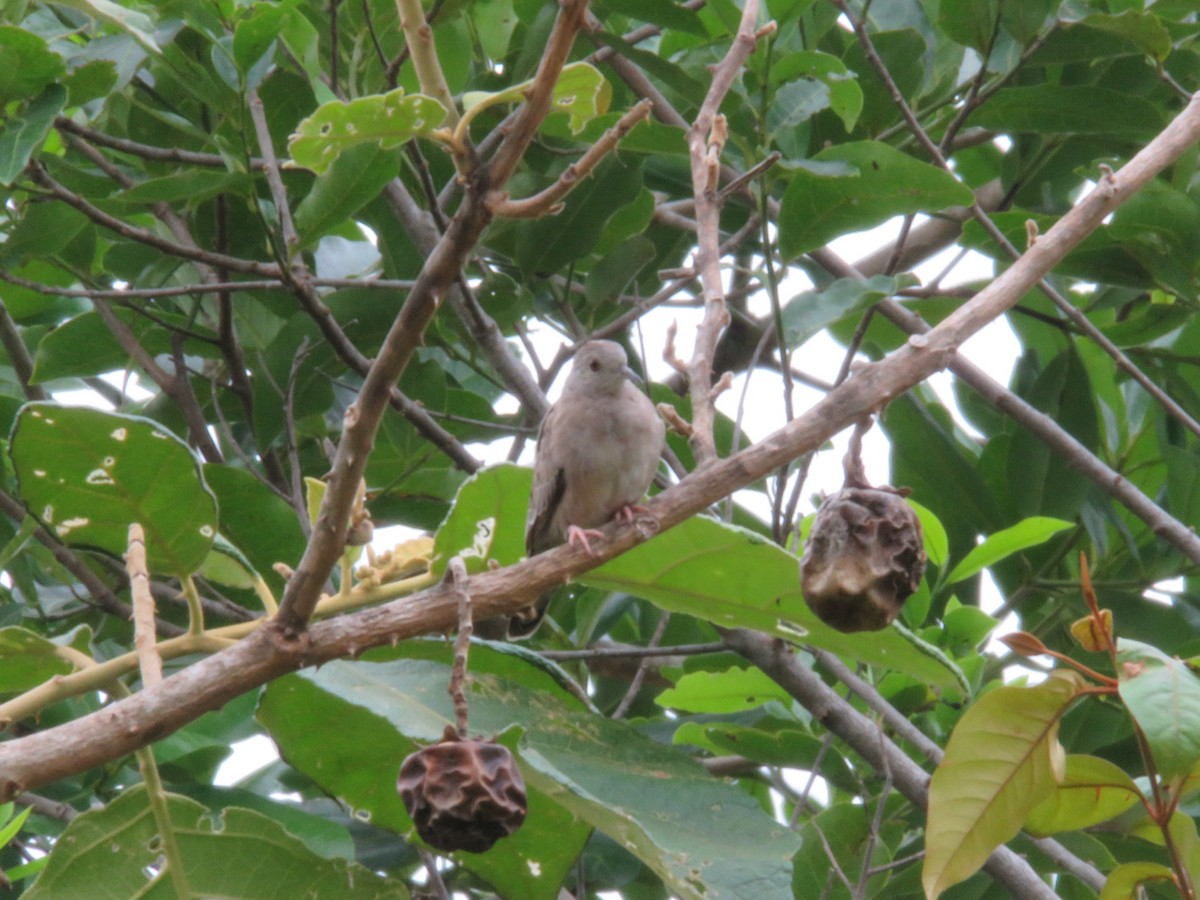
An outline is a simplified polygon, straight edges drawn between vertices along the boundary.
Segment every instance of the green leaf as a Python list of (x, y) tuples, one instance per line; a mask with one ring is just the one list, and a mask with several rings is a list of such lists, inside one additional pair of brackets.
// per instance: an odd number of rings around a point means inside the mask
[(0, 629), (0, 694), (19, 694), (47, 681), (54, 676), (70, 673), (75, 667), (58, 654), (56, 645), (45, 638), (21, 627), (12, 626)]
[(40, 402), (24, 405), (13, 427), (10, 450), (22, 501), (58, 538), (68, 544), (96, 547), (119, 557), (126, 551), (128, 525), (138, 521), (145, 530), (149, 564), (153, 572), (185, 576), (195, 571), (206, 557), (216, 534), (217, 517), (214, 498), (202, 480), (196, 459), (188, 447), (158, 423), (143, 418)]
[(111, 0), (60, 0), (62, 5), (77, 9), (90, 16), (109, 22), (130, 35), (140, 45), (145, 49), (156, 54), (161, 52), (154, 38), (155, 25), (149, 16), (126, 5), (116, 3)]
[(192, 169), (140, 182), (116, 195), (113, 199), (120, 202), (140, 204), (146, 204), (166, 201), (171, 202), (183, 200), (193, 204), (225, 192), (235, 192), (244, 190), (252, 184), (252, 179), (247, 175), (240, 173), (216, 173), (210, 170)]
[(1127, 9), (1116, 15), (1094, 12), (1073, 21), (1065, 6), (1065, 21), (1072, 25), (1078, 25), (1112, 34), (1132, 44), (1140, 50), (1161, 63), (1169, 56), (1173, 47), (1171, 35), (1159, 16), (1147, 11)]
[(63, 109), (67, 96), (66, 89), (57, 84), (50, 84), (31, 103), (23, 114), (9, 120), (0, 133), (0, 184), (9, 185), (20, 176), (32, 155), (40, 149), (51, 129), (55, 118)]
[(372, 142), (384, 150), (390, 150), (418, 136), (427, 136), (440, 126), (447, 113), (437, 100), (420, 94), (407, 95), (401, 87), (387, 93), (363, 97), (349, 102), (331, 101), (323, 104), (297, 126), (287, 143), (294, 164), (310, 169), (319, 175), (327, 171), (340, 154), (363, 143)]
[(1159, 863), (1145, 862), (1132, 862), (1119, 865), (1109, 873), (1098, 900), (1135, 900), (1141, 895), (1137, 888), (1143, 883), (1149, 881), (1164, 881), (1173, 882), (1174, 877), (1172, 869)]
[(293, 507), (245, 470), (228, 465), (206, 464), (203, 471), (205, 481), (217, 499), (220, 533), (248, 558), (251, 567), (276, 589), (283, 588), (283, 579), (273, 569), (274, 564), (281, 562), (295, 568), (307, 543)]
[(872, 634), (870, 641), (840, 632), (822, 623), (805, 603), (799, 585), (798, 558), (760, 535), (697, 515), (576, 579), (584, 585), (641, 596), (667, 610), (687, 613), (723, 627), (745, 627), (812, 644), (852, 659), (906, 673), (937, 685), (961, 685), (961, 673), (943, 654), (895, 627)]
[(986, 51), (991, 43), (998, 20), (1001, 3), (997, 0), (942, 0), (938, 7), (938, 24), (952, 40), (982, 52)]
[(1136, 141), (1157, 134), (1165, 124), (1162, 112), (1145, 98), (1094, 85), (1031, 85), (1002, 89), (972, 113), (969, 122), (973, 125), (1012, 133), (1105, 135)]
[(771, 80), (783, 82), (776, 90), (774, 103), (769, 116), (770, 131), (775, 134), (784, 129), (796, 127), (819, 109), (804, 110), (810, 104), (794, 102), (814, 92), (820, 100), (820, 109), (828, 107), (840, 118), (846, 131), (852, 131), (863, 108), (863, 95), (861, 86), (842, 60), (829, 54), (816, 51), (801, 51), (788, 54), (772, 66)]
[(116, 85), (118, 78), (116, 67), (113, 61), (105, 59), (98, 59), (87, 62), (71, 71), (61, 82), (68, 92), (68, 106), (78, 107), (92, 100), (107, 96)]
[(928, 897), (932, 898), (976, 872), (995, 848), (1013, 837), (1022, 827), (1031, 809), (1055, 788), (1063, 769), (1062, 751), (1057, 741), (1058, 721), (1078, 695), (1082, 683), (1073, 672), (1054, 671), (1046, 681), (1034, 687), (1003, 686), (984, 695), (963, 715), (951, 736), (943, 760), (934, 773), (930, 786), (922, 880)]
[(43, 93), (46, 87), (65, 73), (65, 64), (59, 55), (50, 50), (45, 40), (30, 31), (10, 25), (0, 25), (0, 107), (12, 100), (31, 98)]
[(522, 220), (516, 227), (516, 246), (514, 256), (523, 273), (528, 277), (551, 274), (585, 257), (594, 250), (610, 219), (638, 197), (643, 187), (641, 161), (613, 158), (602, 163), (591, 176), (572, 190), (559, 213), (532, 220)]
[(790, 695), (758, 668), (746, 669), (736, 667), (716, 672), (703, 671), (684, 674), (674, 686), (657, 695), (655, 702), (662, 707), (690, 712), (725, 713), (751, 709), (773, 700), (788, 704), (792, 703)]
[[(270, 818), (248, 809), (228, 808), (211, 815), (205, 807), (187, 797), (168, 794), (168, 809), (184, 864), (187, 882), (194, 895), (270, 900), (281, 897), (390, 898), (405, 900), (409, 895), (404, 883), (384, 878), (355, 863), (320, 858)], [(24, 897), (32, 899), (95, 896), (98, 884), (109, 897), (170, 896), (170, 880), (162, 871), (152, 880), (147, 871), (157, 867), (161, 849), (144, 786), (130, 788), (104, 807), (78, 815), (57, 840), (45, 869)]]
[(1055, 534), (1072, 527), (1072, 523), (1059, 519), (1038, 516), (1025, 519), (1015, 525), (991, 535), (969, 552), (951, 571), (945, 580), (947, 585), (956, 583), (970, 577), (1019, 551), (1042, 544)]
[(1052, 12), (1058, 9), (1059, 3), (1055, 0), (1024, 0), (1020, 3), (1002, 3), (1000, 10), (1000, 22), (1003, 29), (1013, 36), (1019, 43), (1025, 45), (1034, 41), (1046, 26)]
[[(27, 807), (14, 817), (8, 820), (6, 824), (0, 829), (0, 847), (4, 847), (17, 835), (32, 811), (32, 807)], [(11, 816), (11, 806), (10, 807), (8, 813)]]
[(841, 234), (871, 228), (896, 215), (936, 211), (973, 202), (971, 191), (947, 172), (917, 160), (882, 143), (861, 142), (838, 145), (821, 151), (812, 158), (814, 162), (852, 166), (853, 174), (826, 177), (804, 169), (797, 170), (783, 196), (779, 219), (781, 252), (788, 261), (805, 252), (822, 246)]
[(1151, 750), (1159, 775), (1167, 779), (1186, 774), (1200, 759), (1200, 681), (1182, 661), (1146, 644), (1119, 638), (1118, 653), (1121, 698), (1144, 733)]
[[(31, 381), (42, 384), (65, 378), (98, 375), (124, 367), (129, 361), (129, 355), (117, 341), (98, 313), (89, 310), (66, 320), (39, 341)], [(144, 348), (154, 354), (171, 352), (171, 333), (167, 328), (131, 310), (118, 308), (113, 311), (119, 321), (128, 326)], [(216, 352), (216, 348), (199, 340), (186, 343), (187, 350), (201, 356), (210, 356)], [(163, 322), (184, 327), (188, 324), (176, 314), (164, 313), (156, 317)], [(198, 333), (204, 333), (203, 327), (191, 326)]]
[[(492, 734), (520, 725), (525, 730), (518, 751), (527, 785), (531, 788), (530, 814), (521, 830), (484, 855), (458, 854), (463, 863), (489, 880), (503, 896), (555, 897), (564, 869), (573, 864), (578, 832), (567, 825), (572, 818), (602, 829), (661, 876), (672, 893), (689, 900), (727, 896), (785, 896), (796, 838), (765, 814), (745, 792), (712, 778), (681, 752), (649, 740), (625, 724), (592, 714), (551, 695), (478, 670), (472, 651), (471, 731)], [(380, 791), (379, 784), (393, 781), (406, 745), (436, 741), (455, 715), (445, 687), (450, 667), (422, 661), (400, 660), (386, 663), (331, 663), (314, 672), (288, 676), (269, 685), (258, 713), (290, 762), (355, 807), (366, 802), (373, 823), (405, 831), (407, 819), (392, 791)], [(492, 858), (515, 862), (507, 883), (481, 866)], [(529, 879), (531, 865), (541, 876)]]
[(531, 488), (532, 472), (528, 469), (509, 464), (503, 464), (482, 470), (464, 482), (456, 495), (450, 511), (435, 535), (435, 554), (431, 570), (434, 574), (441, 575), (452, 558), (460, 555), (471, 574), (486, 571), (490, 559), (502, 566), (511, 565), (524, 557), (524, 524)]
[(949, 547), (947, 533), (939, 518), (930, 510), (910, 498), (907, 502), (913, 509), (920, 520), (926, 553), (928, 562), (940, 568), (944, 565), (949, 553)]
[[(553, 92), (550, 111), (567, 112), (568, 124), (572, 134), (578, 134), (590, 120), (607, 112), (611, 99), (611, 87), (600, 71), (587, 62), (576, 62), (563, 66)], [(470, 119), (483, 110), (495, 105), (521, 102), (534, 81), (528, 80), (499, 92), (488, 92), (468, 91), (463, 96), (462, 101), (465, 118)]]
[(1035, 836), (1044, 836), (1060, 832), (1084, 829), (1108, 820), (1126, 811), (1141, 801), (1142, 796), (1133, 780), (1119, 766), (1098, 757), (1072, 754), (1066, 757), (1065, 774), (1054, 792), (1039, 803), (1030, 813), (1024, 828)]
[(312, 245), (324, 234), (347, 219), (376, 197), (386, 184), (398, 174), (402, 162), (399, 150), (385, 150), (374, 143), (349, 148), (336, 158), (331, 166), (317, 178), (308, 194), (295, 209), (294, 222), (303, 247)]
[(842, 319), (859, 315), (864, 308), (916, 282), (911, 276), (874, 276), (868, 279), (850, 278), (838, 279), (823, 289), (803, 292), (786, 303), (781, 312), (785, 339), (789, 347), (797, 347), (827, 327)]
[(232, 46), (233, 57), (242, 76), (248, 74), (279, 36), (283, 23), (293, 15), (296, 5), (295, 0), (286, 0), (286, 2), (256, 2), (237, 25), (234, 31)]

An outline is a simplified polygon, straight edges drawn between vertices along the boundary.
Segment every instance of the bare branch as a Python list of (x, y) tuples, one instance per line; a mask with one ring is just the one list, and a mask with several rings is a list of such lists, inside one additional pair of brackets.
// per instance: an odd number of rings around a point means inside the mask
[(591, 173), (604, 157), (613, 151), (630, 130), (649, 115), (651, 105), (646, 101), (641, 101), (627, 112), (590, 147), (578, 161), (568, 166), (551, 186), (533, 196), (519, 200), (512, 200), (503, 195), (495, 197), (491, 203), (493, 213), (498, 216), (520, 218), (536, 218), (556, 211), (559, 204), (579, 183)]
[(692, 356), (687, 369), (692, 405), (692, 433), (689, 439), (698, 470), (710, 464), (717, 458), (713, 434), (715, 415), (713, 384), (713, 360), (718, 340), (729, 319), (720, 265), (719, 236), (720, 197), (718, 189), (721, 177), (720, 157), (725, 141), (725, 119), (717, 111), (746, 59), (753, 51), (759, 36), (756, 32), (759, 5), (757, 0), (746, 0), (738, 30), (727, 54), (714, 71), (710, 87), (698, 114), (687, 133), (695, 207), (697, 242), (695, 268), (701, 282), (704, 300), (704, 316), (697, 332)]

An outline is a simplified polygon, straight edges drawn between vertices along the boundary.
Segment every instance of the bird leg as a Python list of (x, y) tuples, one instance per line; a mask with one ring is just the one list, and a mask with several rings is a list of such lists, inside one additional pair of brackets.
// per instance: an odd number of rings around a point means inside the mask
[(584, 529), (574, 525), (569, 525), (567, 531), (567, 543), (573, 546), (580, 547), (590, 556), (594, 556), (597, 554), (592, 549), (589, 542), (589, 538), (603, 538), (603, 532), (595, 529)]
[(649, 512), (648, 508), (640, 504), (627, 504), (617, 509), (612, 516), (613, 520), (629, 524), (633, 522), (638, 514), (645, 514)]

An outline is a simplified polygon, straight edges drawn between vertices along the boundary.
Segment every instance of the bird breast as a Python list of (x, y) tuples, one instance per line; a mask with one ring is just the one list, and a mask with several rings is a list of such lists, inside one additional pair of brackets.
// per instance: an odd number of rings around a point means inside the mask
[(603, 398), (597, 403), (567, 406), (587, 413), (557, 423), (568, 445), (564, 452), (566, 484), (570, 486), (555, 517), (558, 526), (565, 528), (569, 523), (585, 529), (602, 526), (622, 507), (636, 503), (643, 498), (657, 470), (664, 436), (664, 426), (649, 400), (630, 383), (621, 395)]

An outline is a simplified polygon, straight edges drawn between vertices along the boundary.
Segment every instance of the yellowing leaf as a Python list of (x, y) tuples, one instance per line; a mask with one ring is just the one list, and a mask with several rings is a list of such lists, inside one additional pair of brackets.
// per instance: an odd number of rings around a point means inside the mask
[(1113, 619), (1111, 610), (1101, 609), (1100, 613), (1103, 625), (1098, 625), (1091, 615), (1087, 616), (1076, 621), (1070, 626), (1070, 632), (1077, 642), (1085, 649), (1092, 652), (1106, 652), (1113, 644)]
[(1037, 836), (1085, 828), (1113, 818), (1138, 803), (1142, 795), (1132, 780), (1121, 768), (1106, 760), (1088, 755), (1072, 755), (1067, 757), (1065, 775), (1055, 792), (1032, 809), (1024, 829)]
[(933, 898), (976, 872), (995, 848), (1013, 837), (1020, 830), (1032, 808), (1056, 787), (1065, 767), (1057, 737), (1059, 720), (1078, 694), (1082, 681), (1072, 672), (1055, 671), (1045, 682), (1033, 687), (1004, 686), (985, 695), (967, 711), (952, 734), (945, 755), (931, 780), (926, 833), (926, 850), (922, 878), (927, 897)]

